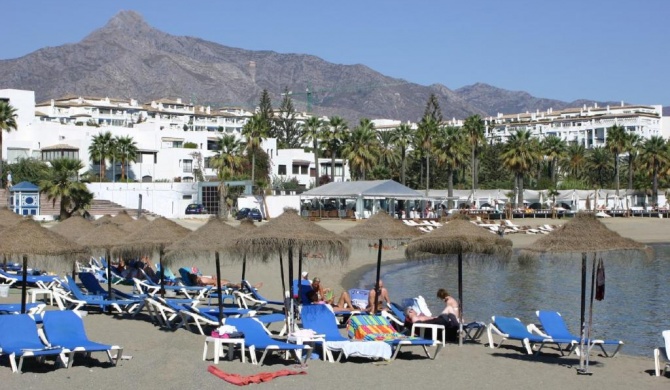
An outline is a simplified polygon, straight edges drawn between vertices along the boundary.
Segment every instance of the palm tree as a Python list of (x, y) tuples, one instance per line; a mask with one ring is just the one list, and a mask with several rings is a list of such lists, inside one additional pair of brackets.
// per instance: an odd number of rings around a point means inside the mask
[(614, 174), (616, 195), (618, 198), (620, 185), (619, 178), (619, 154), (625, 150), (627, 142), (627, 134), (625, 129), (623, 126), (615, 125), (607, 129), (606, 136), (607, 136), (606, 147), (614, 155)]
[(228, 193), (225, 181), (229, 180), (235, 176), (240, 168), (241, 164), (241, 154), (243, 146), (234, 135), (225, 135), (216, 140), (216, 153), (211, 162), (212, 167), (217, 170), (217, 177), (219, 181), (219, 217), (228, 218), (228, 210), (226, 200)]
[(397, 167), (400, 160), (400, 155), (399, 150), (395, 149), (395, 145), (394, 141), (395, 139), (392, 129), (391, 131), (381, 130), (377, 130), (377, 138), (379, 142), (379, 155), (380, 161), (378, 162), (393, 171)]
[(71, 216), (74, 212), (87, 206), (91, 203), (93, 196), (88, 190), (85, 184), (78, 180), (79, 171), (85, 167), (79, 159), (62, 158), (51, 161), (52, 167), (48, 179), (41, 180), (39, 184), (41, 192), (45, 193), (48, 199), (55, 205), (56, 201), (60, 200), (60, 219), (64, 220)]
[(0, 99), (0, 179), (5, 177), (4, 176), (2, 169), (3, 169), (3, 163), (2, 165), (3, 157), (2, 153), (3, 147), (3, 131), (11, 132), (13, 130), (17, 130), (17, 124), (16, 120), (18, 115), (17, 110), (6, 101)]
[(114, 140), (110, 131), (104, 133), (100, 133), (92, 137), (92, 141), (88, 149), (90, 159), (93, 163), (98, 162), (100, 166), (100, 172), (99, 176), (101, 180), (105, 176), (106, 170), (106, 160), (112, 156)]
[(670, 163), (669, 150), (668, 145), (661, 136), (652, 136), (643, 143), (642, 147), (641, 156), (650, 170), (652, 179), (652, 203), (656, 206), (658, 203), (658, 178), (659, 172), (664, 165)]
[(583, 171), (586, 161), (586, 150), (584, 146), (580, 144), (571, 143), (568, 148), (566, 153), (565, 168), (569, 175), (575, 179), (581, 179)]
[(550, 165), (550, 174), (552, 185), (555, 187), (557, 183), (557, 170), (563, 158), (565, 158), (567, 151), (567, 143), (558, 136), (550, 135), (545, 138), (542, 142), (542, 147), (544, 155), (547, 157)]
[(411, 144), (413, 136), (413, 130), (409, 124), (399, 124), (401, 125), (392, 132), (393, 136), (393, 142), (398, 149), (399, 147), (399, 151), (401, 162), (401, 183), (406, 186), (406, 168), (408, 152), (408, 149)]
[(317, 117), (309, 117), (305, 122), (303, 126), (302, 133), (302, 142), (306, 143), (311, 142), (312, 144), (312, 151), (314, 155), (315, 171), (315, 182), (314, 187), (318, 187), (320, 175), (319, 174), (319, 138), (321, 135), (323, 125), (323, 121)]
[(126, 177), (126, 173), (125, 169), (128, 162), (137, 162), (137, 155), (138, 151), (137, 144), (131, 136), (117, 136), (115, 139), (115, 150), (116, 154), (115, 159), (118, 159), (121, 163), (121, 180), (123, 181)]
[(252, 158), (251, 175), (252, 185), (255, 185), (255, 159), (257, 150), (259, 149), (261, 144), (267, 136), (268, 130), (265, 119), (261, 113), (255, 113), (244, 126), (242, 130), (242, 134), (246, 140), (246, 147), (247, 153), (251, 154)]
[(603, 147), (597, 147), (590, 150), (585, 161), (585, 167), (589, 173), (588, 178), (592, 185), (596, 185), (600, 188), (604, 188), (610, 180), (613, 166), (609, 150)]
[(473, 115), (465, 119), (463, 126), (463, 129), (467, 135), (467, 138), (471, 148), (471, 163), (472, 185), (472, 189), (473, 201), (478, 182), (477, 167), (477, 155), (480, 145), (484, 140), (484, 136), (485, 124), (480, 115)]
[[(331, 116), (328, 120), (327, 126), (324, 126), (321, 136), (324, 143), (324, 153), (331, 158), (331, 174), (332, 172), (331, 182), (334, 181), (335, 171), (335, 159), (341, 149), (342, 141), (346, 131), (348, 130), (348, 124), (344, 119), (338, 116)], [(342, 177), (344, 180), (344, 161), (342, 169), (343, 169)]]
[(435, 139), (435, 147), (437, 166), (444, 169), (447, 175), (448, 187), (448, 208), (453, 209), (453, 177), (458, 168), (465, 163), (468, 154), (467, 145), (464, 141), (463, 133), (459, 128), (450, 126), (440, 127), (437, 137)]
[(541, 153), (539, 143), (536, 138), (532, 137), (530, 130), (523, 129), (511, 134), (506, 144), (505, 149), (501, 155), (502, 163), (515, 174), (516, 189), (518, 194), (519, 204), (523, 204), (523, 180), (524, 176), (534, 165), (541, 158)]
[(347, 142), (343, 149), (343, 156), (348, 159), (351, 165), (352, 173), (356, 173), (356, 177), (365, 180), (366, 172), (371, 169), (376, 161), (378, 153), (377, 148), (377, 140), (374, 125), (368, 118), (362, 118), (358, 126), (353, 131), (349, 137)]
[(422, 149), (426, 162), (426, 195), (428, 197), (430, 173), (430, 158), (432, 154), (433, 145), (433, 141), (438, 131), (439, 123), (430, 116), (424, 116), (418, 125), (417, 130), (415, 134), (416, 138), (416, 147)]
[(628, 153), (628, 189), (633, 189), (633, 182), (635, 167), (635, 163), (636, 159), (639, 154), (642, 147), (642, 138), (639, 134), (633, 133), (628, 133), (625, 146), (624, 151)]

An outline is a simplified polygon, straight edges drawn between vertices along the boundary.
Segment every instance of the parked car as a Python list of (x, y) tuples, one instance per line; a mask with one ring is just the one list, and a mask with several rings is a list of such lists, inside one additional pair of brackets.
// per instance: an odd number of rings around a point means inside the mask
[(243, 208), (238, 211), (236, 218), (237, 220), (241, 220), (247, 218), (261, 222), (263, 218), (261, 213), (259, 209), (257, 208)]
[(207, 214), (208, 212), (206, 208), (205, 208), (203, 204), (189, 204), (185, 210), (185, 214)]

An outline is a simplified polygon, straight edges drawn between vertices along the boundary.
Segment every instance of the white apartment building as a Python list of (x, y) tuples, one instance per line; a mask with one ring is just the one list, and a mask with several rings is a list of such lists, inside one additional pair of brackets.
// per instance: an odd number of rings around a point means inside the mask
[(499, 113), (496, 117), (484, 118), (486, 125), (486, 138), (501, 142), (505, 142), (509, 136), (517, 130), (522, 129), (530, 130), (534, 136), (543, 137), (554, 135), (568, 142), (580, 144), (588, 148), (600, 147), (605, 145), (607, 140), (607, 129), (615, 125), (622, 126), (629, 132), (638, 134), (644, 139), (654, 136), (667, 136), (662, 133), (663, 126), (662, 105), (625, 105), (622, 101), (621, 105), (600, 107), (596, 104), (591, 107), (585, 105), (580, 108), (540, 111), (504, 115)]
[[(166, 182), (192, 183), (197, 180), (194, 170), (201, 168), (205, 181), (216, 181), (216, 172), (210, 165), (210, 160), (216, 153), (216, 142), (223, 134), (230, 134), (242, 139), (241, 130), (253, 113), (243, 109), (227, 107), (217, 109), (187, 103), (179, 99), (162, 99), (143, 104), (134, 99), (116, 99), (96, 97), (68, 96), (35, 104), (35, 93), (31, 91), (5, 89), (0, 91), (0, 99), (8, 101), (17, 111), (17, 130), (3, 133), (3, 156), (10, 164), (21, 158), (30, 157), (47, 161), (61, 157), (77, 158), (83, 162), (85, 167), (80, 174), (90, 171), (97, 174), (101, 167), (92, 161), (88, 151), (94, 136), (108, 131), (114, 136), (131, 136), (136, 143), (138, 150), (136, 161), (127, 163), (126, 174), (130, 179), (142, 184)], [(270, 155), (272, 179), (279, 177), (287, 181), (295, 177), (303, 188), (310, 188), (315, 181), (314, 156), (301, 149), (287, 150), (277, 150), (276, 139), (265, 139), (261, 146)], [(105, 177), (109, 182), (119, 180), (121, 175), (121, 162), (107, 162)], [(335, 180), (350, 180), (349, 172), (341, 159), (336, 159)], [(119, 195), (105, 193), (104, 186), (98, 186), (95, 192), (97, 198), (114, 200), (128, 207), (136, 206), (119, 201)], [(330, 174), (330, 159), (321, 159), (319, 175)], [(194, 194), (193, 200), (202, 198), (202, 194)]]

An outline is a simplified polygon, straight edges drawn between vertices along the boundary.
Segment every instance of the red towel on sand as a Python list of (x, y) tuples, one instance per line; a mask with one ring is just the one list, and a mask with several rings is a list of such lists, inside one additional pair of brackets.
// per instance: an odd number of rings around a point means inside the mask
[(246, 385), (253, 383), (258, 384), (263, 382), (267, 382), (277, 377), (292, 375), (304, 375), (308, 373), (305, 371), (283, 370), (272, 372), (266, 372), (248, 376), (242, 376), (238, 374), (225, 373), (216, 367), (217, 366), (209, 365), (208, 371), (218, 377), (228, 382), (239, 386)]

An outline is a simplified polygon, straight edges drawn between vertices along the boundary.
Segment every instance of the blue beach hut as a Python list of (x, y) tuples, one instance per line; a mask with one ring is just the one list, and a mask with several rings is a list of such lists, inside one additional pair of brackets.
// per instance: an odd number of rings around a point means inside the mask
[(12, 186), (9, 190), (10, 195), (9, 204), (10, 210), (19, 215), (26, 216), (35, 216), (40, 214), (40, 200), (39, 187), (29, 182), (25, 181)]

